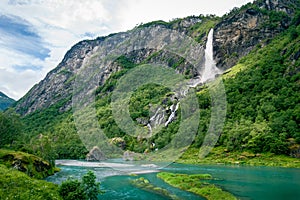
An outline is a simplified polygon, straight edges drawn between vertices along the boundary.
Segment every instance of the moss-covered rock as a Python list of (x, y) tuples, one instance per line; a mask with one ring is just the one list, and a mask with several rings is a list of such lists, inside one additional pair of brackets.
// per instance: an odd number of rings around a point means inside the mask
[(45, 161), (39, 157), (34, 155), (22, 152), (9, 150), (1, 149), (0, 150), (0, 163), (4, 165), (9, 168), (13, 168), (19, 171), (23, 172), (32, 177), (36, 178), (41, 179), (53, 174), (57, 170), (51, 166), (47, 161)]

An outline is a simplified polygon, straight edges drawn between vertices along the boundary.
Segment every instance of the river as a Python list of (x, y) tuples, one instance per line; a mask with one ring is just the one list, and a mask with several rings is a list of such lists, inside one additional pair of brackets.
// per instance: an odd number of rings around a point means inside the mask
[[(265, 167), (228, 166), (220, 165), (191, 165), (174, 163), (157, 171), (166, 171), (178, 173), (196, 174), (197, 173), (209, 173), (217, 180), (211, 180), (208, 182), (213, 183), (230, 192), (240, 199), (245, 200), (269, 200), (289, 200), (300, 200), (300, 169), (287, 168)], [(156, 200), (165, 199), (165, 197), (134, 187), (129, 181), (142, 176), (148, 179), (153, 185), (166, 189), (183, 200), (204, 199), (191, 193), (182, 191), (172, 187), (156, 177), (157, 169), (153, 166), (142, 166), (132, 162), (123, 163), (120, 161), (113, 160), (101, 166), (97, 166), (92, 163), (84, 162), (85, 166), (70, 166), (60, 165), (61, 171), (49, 177), (45, 180), (56, 183), (59, 183), (69, 177), (79, 178), (91, 169), (97, 176), (97, 181), (101, 181), (101, 189), (106, 192), (99, 199), (112, 199), (134, 200), (147, 199)], [(137, 173), (137, 176), (128, 175), (127, 172), (131, 169), (130, 165), (134, 166), (131, 173)], [(115, 168), (108, 167), (113, 163), (117, 164), (111, 166)], [(75, 165), (73, 162), (69, 165)], [(124, 168), (120, 168), (124, 164)]]

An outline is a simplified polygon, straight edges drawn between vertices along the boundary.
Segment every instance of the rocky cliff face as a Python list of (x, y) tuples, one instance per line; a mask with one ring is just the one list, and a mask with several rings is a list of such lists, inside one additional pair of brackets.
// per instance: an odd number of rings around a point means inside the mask
[[(220, 19), (216, 18), (219, 22), (214, 28), (214, 55), (218, 68), (225, 69), (232, 67), (239, 59), (247, 54), (258, 44), (262, 44), (288, 27), (291, 23), (291, 18), (299, 7), (299, 0), (259, 0), (252, 4), (248, 4), (239, 9), (235, 9), (230, 13), (224, 16)], [(115, 34), (93, 40), (82, 41), (72, 47), (66, 54), (63, 60), (55, 69), (48, 73), (44, 80), (33, 87), (16, 105), (16, 110), (23, 115), (30, 114), (37, 110), (45, 109), (55, 104), (59, 104), (60, 110), (62, 112), (69, 110), (72, 102), (73, 84), (79, 71), (81, 70), (84, 64), (88, 62), (94, 57), (106, 48), (106, 51), (111, 51), (115, 44), (128, 41), (125, 39), (138, 29), (136, 27), (134, 30), (124, 33)], [(161, 63), (174, 68), (181, 73), (191, 78), (201, 75), (201, 70), (192, 68), (192, 64), (179, 56), (168, 52), (160, 50), (165, 41), (173, 41), (175, 37), (171, 34), (164, 36), (164, 39), (150, 48), (138, 48), (143, 45), (143, 41), (139, 41), (132, 45), (132, 49), (125, 55), (131, 62), (136, 63), (150, 62), (153, 63)], [(141, 36), (145, 33), (142, 28), (149, 27), (157, 27), (150, 31), (150, 35), (160, 34), (163, 28), (172, 29), (191, 36), (200, 40), (205, 42), (206, 36), (198, 37), (209, 30), (198, 29), (203, 21), (201, 17), (190, 17), (183, 19), (178, 19), (168, 23), (160, 21), (142, 25), (140, 31), (135, 32)], [(105, 65), (101, 71), (102, 72), (95, 75), (99, 81), (98, 85), (103, 85), (112, 73), (120, 70), (122, 66), (115, 62), (110, 62)], [(203, 57), (203, 47), (197, 52), (190, 52), (191, 57), (198, 55), (198, 57)], [(89, 88), (91, 90), (96, 88)]]
[[(114, 34), (106, 37), (98, 38), (94, 40), (80, 42), (71, 48), (66, 54), (63, 60), (55, 69), (48, 73), (46, 77), (38, 84), (33, 87), (16, 105), (16, 110), (23, 115), (26, 115), (34, 112), (34, 111), (43, 109), (55, 104), (61, 104), (60, 111), (63, 112), (71, 109), (73, 88), (74, 81), (80, 70), (83, 71), (85, 63), (94, 62), (93, 65), (97, 65), (98, 69), (94, 68), (93, 70), (98, 70), (102, 72), (97, 73), (93, 71), (88, 71), (89, 74), (94, 74), (99, 86), (103, 85), (112, 73), (119, 71), (123, 67), (116, 61), (110, 61), (98, 64), (102, 58), (101, 55), (106, 55), (107, 52), (113, 51), (117, 44), (132, 42), (129, 48), (123, 47), (122, 50), (126, 51), (125, 56), (129, 61), (136, 64), (140, 64), (147, 61), (153, 63), (166, 65), (175, 68), (181, 73), (194, 77), (199, 75), (198, 71), (192, 68), (189, 62), (180, 58), (180, 56), (167, 51), (161, 51), (161, 46), (164, 46), (163, 41), (154, 42), (153, 44), (145, 44), (141, 39), (158, 35), (168, 28), (163, 24), (155, 24), (147, 32), (142, 28), (137, 28), (130, 32)], [(189, 19), (191, 20), (183, 20), (183, 22), (173, 24), (178, 29), (175, 31), (186, 31), (186, 27), (200, 21)], [(174, 40), (173, 36), (165, 33), (164, 38), (166, 40)], [(125, 39), (137, 33), (139, 39), (134, 38), (129, 41)], [(89, 92), (95, 89), (95, 87), (87, 87), (88, 91), (81, 92), (84, 96), (84, 92)], [(204, 53), (203, 48), (198, 52), (194, 52), (195, 55), (200, 55)], [(150, 47), (148, 48), (144, 48), (145, 45)]]
[(300, 3), (296, 0), (262, 0), (258, 1), (255, 1), (254, 4), (250, 4), (246, 5), (240, 9), (235, 9), (226, 16), (224, 16), (220, 23), (216, 25), (214, 35), (214, 55), (218, 68), (227, 69), (235, 65), (240, 58), (248, 54), (256, 45), (265, 43), (279, 33), (288, 28), (291, 23), (293, 16), (299, 7)]
[(63, 100), (65, 101), (62, 110), (68, 110), (70, 103), (70, 96), (72, 93), (72, 84), (76, 73), (81, 66), (84, 60), (90, 53), (92, 49), (101, 44), (104, 38), (96, 38), (98, 39), (87, 41), (82, 41), (75, 45), (67, 52), (62, 61), (54, 70), (50, 71), (47, 75), (41, 82), (37, 84), (18, 102), (16, 107), (18, 112), (24, 115), (28, 114), (40, 109), (49, 107)]

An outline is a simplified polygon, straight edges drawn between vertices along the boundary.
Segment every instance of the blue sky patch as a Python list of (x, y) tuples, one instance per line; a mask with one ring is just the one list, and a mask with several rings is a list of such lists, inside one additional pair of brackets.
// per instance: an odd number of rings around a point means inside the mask
[(42, 66), (27, 65), (13, 65), (15, 66), (11, 66), (17, 71), (24, 71), (29, 69), (34, 71), (38, 71), (42, 69)]
[(19, 17), (15, 16), (0, 15), (0, 47), (5, 48), (11, 51), (16, 51), (19, 53), (26, 54), (44, 61), (49, 56), (50, 50), (44, 46), (45, 44), (41, 37), (35, 32), (31, 24), (25, 20)]

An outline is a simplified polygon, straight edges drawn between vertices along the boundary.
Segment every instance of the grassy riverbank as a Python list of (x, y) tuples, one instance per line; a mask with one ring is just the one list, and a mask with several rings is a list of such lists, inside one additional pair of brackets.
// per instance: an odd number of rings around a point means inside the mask
[(39, 180), (30, 177), (24, 173), (12, 168), (8, 168), (4, 165), (0, 164), (0, 199), (10, 199), (29, 200), (27, 199), (42, 200), (48, 199), (55, 200), (61, 200), (58, 191), (58, 186), (52, 183), (43, 180)]
[(233, 200), (238, 199), (228, 192), (224, 191), (220, 188), (214, 185), (215, 184), (210, 184), (204, 181), (204, 180), (208, 180), (213, 179), (211, 175), (207, 174), (196, 174), (192, 175), (184, 174), (178, 174), (165, 172), (157, 173), (157, 177), (162, 179), (163, 180), (167, 183), (174, 187), (176, 187), (182, 190), (188, 191), (204, 197), (209, 200)]
[(205, 158), (201, 159), (198, 157), (199, 149), (193, 148), (189, 148), (176, 162), (180, 163), (191, 164), (213, 164), (236, 165), (262, 166), (286, 167), (295, 168), (300, 168), (300, 159), (287, 156), (283, 155), (277, 155), (270, 153), (262, 153), (256, 154), (249, 152), (229, 152), (226, 148), (220, 147), (215, 147)]

